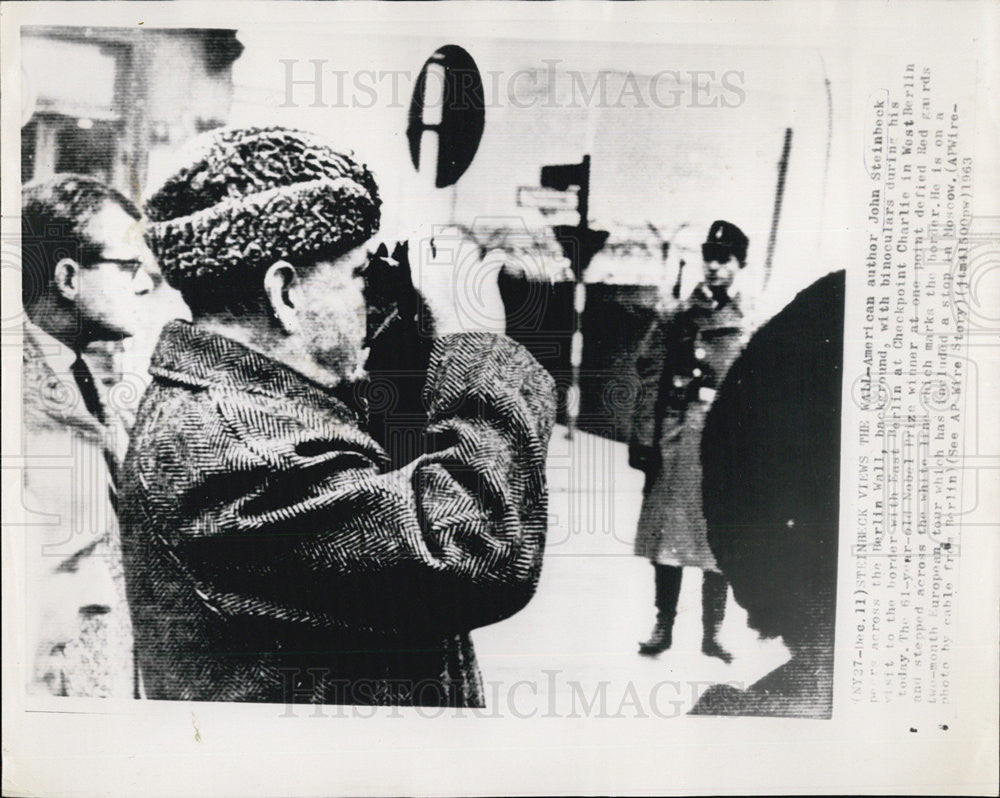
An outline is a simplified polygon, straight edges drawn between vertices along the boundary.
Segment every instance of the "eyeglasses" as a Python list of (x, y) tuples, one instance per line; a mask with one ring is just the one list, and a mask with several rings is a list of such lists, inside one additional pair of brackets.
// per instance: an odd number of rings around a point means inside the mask
[(101, 257), (97, 259), (96, 263), (110, 263), (119, 265), (123, 270), (130, 271), (134, 274), (143, 266), (143, 260), (136, 258), (125, 259)]
[(118, 266), (120, 270), (130, 275), (134, 281), (141, 273), (147, 275), (152, 282), (154, 287), (159, 286), (162, 281), (162, 276), (156, 268), (146, 268), (146, 262), (138, 258), (115, 258), (99, 257), (90, 265), (95, 266), (104, 263), (114, 264)]

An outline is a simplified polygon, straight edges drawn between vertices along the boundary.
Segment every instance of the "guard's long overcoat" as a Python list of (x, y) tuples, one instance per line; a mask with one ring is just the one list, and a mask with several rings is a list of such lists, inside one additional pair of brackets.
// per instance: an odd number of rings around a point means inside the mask
[(149, 698), (289, 702), (480, 705), (485, 701), (468, 631), (513, 615), (532, 597), (540, 571), (547, 522), (546, 449), (554, 414), (554, 382), (523, 347), (502, 336), (460, 333), (435, 342), (423, 391), (427, 412), (421, 455), (406, 468), (386, 472), (387, 454), (363, 429), (349, 396), (326, 390), (295, 371), (236, 342), (180, 321), (166, 326), (150, 367), (154, 380), (142, 402), (124, 467), (123, 546), (138, 658)]
[(659, 564), (696, 567), (704, 570), (719, 571), (706, 539), (706, 526), (702, 506), (700, 447), (705, 418), (715, 392), (746, 340), (747, 322), (737, 296), (720, 303), (702, 285), (673, 312), (656, 321), (639, 347), (635, 364), (639, 387), (630, 438), (630, 463), (647, 473), (634, 553)]

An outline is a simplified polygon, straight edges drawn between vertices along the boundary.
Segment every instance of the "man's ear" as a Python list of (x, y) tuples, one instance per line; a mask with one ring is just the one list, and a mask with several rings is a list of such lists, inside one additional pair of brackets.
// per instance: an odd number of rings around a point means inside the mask
[(286, 261), (280, 260), (272, 264), (267, 270), (263, 279), (263, 286), (270, 313), (288, 335), (297, 332), (299, 328), (298, 314), (291, 298), (291, 289), (298, 277), (295, 267)]
[(72, 258), (63, 258), (56, 264), (53, 274), (52, 283), (57, 294), (68, 301), (73, 302), (77, 300), (80, 291), (79, 280), (81, 268), (80, 264)]

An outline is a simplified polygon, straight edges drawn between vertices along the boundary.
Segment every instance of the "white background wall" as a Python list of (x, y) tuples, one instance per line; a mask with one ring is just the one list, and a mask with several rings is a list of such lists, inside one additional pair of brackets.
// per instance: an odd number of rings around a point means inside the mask
[[(542, 164), (577, 162), (585, 152), (592, 155), (591, 225), (613, 231), (652, 222), (667, 232), (686, 222), (704, 232), (716, 217), (736, 222), (750, 236), (749, 276), (759, 281), (766, 251), (785, 127), (794, 131), (772, 281), (761, 307), (780, 303), (817, 277), (844, 264), (825, 257), (820, 240), (829, 178), (826, 160), (830, 122), (825, 65), (816, 50), (731, 48), (677, 45), (542, 41), (545, 31), (525, 29), (523, 38), (471, 36), (440, 26), (440, 32), (389, 35), (322, 27), (314, 31), (248, 28), (238, 33), (247, 50), (234, 65), (235, 98), (230, 121), (234, 124), (280, 124), (312, 129), (355, 151), (375, 169), (385, 200), (385, 234), (401, 235), (421, 221), (469, 222), (482, 217), (512, 217), (512, 223), (537, 229), (551, 223), (534, 210), (516, 207), (516, 187), (537, 185)], [(410, 96), (420, 68), (435, 49), (447, 43), (461, 44), (474, 56), (487, 84), (486, 128), (475, 162), (454, 189), (429, 190), (420, 183), (410, 162), (405, 133)], [(309, 84), (294, 85), (288, 108), (287, 69), (297, 81), (314, 79), (311, 59), (322, 59), (322, 107), (314, 107), (315, 89)], [(603, 71), (608, 100), (584, 102), (578, 86), (573, 104), (573, 71), (589, 90)], [(694, 96), (691, 71), (715, 72), (711, 94)], [(723, 72), (745, 95), (738, 107), (694, 107), (695, 103), (740, 101), (740, 94), (719, 85)], [(666, 70), (680, 72), (679, 83), (664, 75), (656, 83), (658, 106), (651, 93), (651, 76)], [(550, 93), (547, 71), (555, 60), (555, 94)], [(621, 94), (632, 72), (638, 92)], [(602, 261), (595, 257), (594, 271), (615, 269)], [(537, 89), (532, 91), (533, 80), (520, 70), (537, 71)], [(661, 107), (674, 103), (672, 91), (681, 92), (678, 107)], [(403, 72), (394, 80), (378, 73)]]

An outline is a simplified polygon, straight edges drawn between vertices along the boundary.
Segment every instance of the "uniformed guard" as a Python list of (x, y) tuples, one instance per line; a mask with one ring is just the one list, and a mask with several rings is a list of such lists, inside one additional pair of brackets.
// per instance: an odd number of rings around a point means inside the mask
[(708, 546), (702, 504), (700, 444), (705, 418), (718, 386), (745, 343), (749, 325), (735, 277), (745, 267), (748, 238), (736, 225), (720, 220), (713, 223), (702, 246), (703, 278), (689, 297), (655, 323), (640, 346), (635, 368), (643, 385), (635, 410), (629, 448), (630, 464), (647, 474), (634, 553), (651, 561), (655, 567), (657, 621), (649, 639), (639, 644), (641, 655), (656, 655), (670, 647), (684, 566), (702, 569), (703, 653), (729, 662), (733, 658), (716, 639), (724, 617), (728, 587)]

